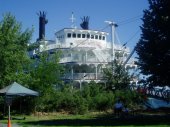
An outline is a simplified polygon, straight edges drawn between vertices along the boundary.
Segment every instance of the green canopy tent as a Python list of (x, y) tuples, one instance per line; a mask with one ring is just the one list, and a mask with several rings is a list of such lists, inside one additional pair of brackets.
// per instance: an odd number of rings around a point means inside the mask
[(15, 82), (10, 85), (0, 90), (0, 94), (2, 95), (9, 96), (37, 96), (40, 94), (38, 92), (34, 91), (23, 86)]
[(27, 88), (21, 85), (16, 82), (12, 83), (11, 85), (7, 86), (4, 88), (0, 90), (0, 95), (1, 95), (5, 96), (7, 100), (6, 99), (8, 106), (8, 118), (10, 121), (10, 106), (12, 102), (12, 96), (39, 96), (39, 93), (30, 89)]

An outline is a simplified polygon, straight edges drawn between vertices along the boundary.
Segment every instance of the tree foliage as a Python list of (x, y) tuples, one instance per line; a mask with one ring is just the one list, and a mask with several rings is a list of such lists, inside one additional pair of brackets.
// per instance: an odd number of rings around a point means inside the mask
[(127, 89), (130, 83), (130, 81), (131, 79), (129, 74), (127, 70), (123, 67), (121, 63), (120, 63), (116, 60), (114, 60), (113, 63), (113, 69), (111, 68), (108, 69), (107, 67), (104, 71), (105, 75), (105, 76), (107, 83), (107, 87), (108, 89), (113, 91), (116, 90), (120, 90)]
[(170, 12), (169, 14), (170, 1), (168, 0), (149, 0), (149, 5), (150, 3), (149, 9), (145, 10), (144, 11), (144, 15), (142, 19), (143, 20), (143, 24), (141, 27), (142, 32), (141, 37), (136, 47), (136, 51), (138, 55), (138, 61), (137, 63), (142, 73), (147, 76), (146, 82), (151, 86), (157, 86), (155, 85), (164, 86), (170, 86), (170, 82), (169, 78), (170, 72)]
[[(56, 90), (56, 85), (61, 84), (62, 84), (62, 82), (61, 78), (64, 71), (63, 65), (59, 64), (59, 58), (60, 52), (55, 52), (54, 54), (50, 54), (46, 51), (45, 51), (38, 54), (38, 58), (32, 60), (32, 65), (31, 63), (27, 73), (30, 75), (30, 78), (28, 82), (27, 82), (29, 86), (33, 89), (38, 91), (40, 93), (40, 97), (38, 98), (37, 105), (39, 106), (43, 106), (47, 101), (52, 99)], [(45, 108), (40, 108), (43, 109)]]
[[(111, 91), (113, 92), (114, 96), (114, 102), (119, 99), (122, 100), (123, 103), (129, 107), (135, 107), (143, 103), (144, 99), (144, 97), (139, 93), (135, 90), (131, 90), (130, 87), (130, 82), (132, 79), (134, 75), (129, 73), (128, 69), (125, 68), (119, 61), (115, 59), (112, 64), (113, 64), (112, 68), (108, 68), (104, 70), (105, 76), (107, 82), (106, 83), (106, 90), (110, 92)], [(118, 56), (117, 58), (119, 58)]]
[(20, 81), (20, 82), (24, 81), (27, 76), (24, 72), (25, 69), (27, 64), (29, 63), (29, 59), (27, 55), (27, 45), (29, 42), (31, 38), (32, 32), (32, 30), (26, 29), (23, 33), (21, 23), (17, 22), (14, 16), (13, 16), (9, 13), (8, 13), (4, 15), (2, 20), (0, 23), (0, 88), (4, 87), (4, 86), (8, 85), (14, 81)]
[(31, 76), (30, 82), (29, 82), (31, 86), (43, 93), (43, 91), (49, 89), (47, 88), (51, 88), (55, 87), (56, 84), (62, 84), (61, 79), (60, 79), (64, 71), (64, 69), (60, 63), (59, 65), (59, 58), (60, 52), (56, 52), (53, 54), (49, 54), (49, 53), (45, 51), (43, 52), (38, 54), (38, 58), (32, 60), (32, 64), (30, 64), (29, 72), (28, 72)]

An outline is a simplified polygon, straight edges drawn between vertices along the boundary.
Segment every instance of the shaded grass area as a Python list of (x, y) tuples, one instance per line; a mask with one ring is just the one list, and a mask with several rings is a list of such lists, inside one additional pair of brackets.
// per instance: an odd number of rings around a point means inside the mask
[[(68, 127), (69, 126), (95, 126), (101, 127), (106, 126), (110, 126), (133, 127), (137, 126), (138, 127), (146, 126), (149, 127), (166, 127), (170, 126), (170, 115), (169, 110), (165, 111), (155, 111), (151, 110), (153, 111), (140, 112), (133, 114), (129, 114), (128, 116), (122, 115), (121, 117), (117, 117), (111, 112), (90, 112), (84, 115), (73, 115), (65, 113), (46, 113), (39, 115), (36, 114), (28, 116), (25, 116), (26, 119), (22, 119), (25, 117), (23, 116), (16, 116), (16, 115), (12, 117), (12, 123), (15, 124), (19, 125), (19, 127), (49, 127), (64, 126)], [(0, 120), (0, 123), (7, 123), (7, 116), (4, 120)]]
[(69, 118), (53, 119), (45, 120), (27, 121), (23, 122), (22, 124), (29, 127), (30, 126), (44, 126), (42, 127), (51, 126), (160, 126), (170, 126), (170, 115), (138, 115), (126, 117), (121, 117), (117, 118), (111, 114), (106, 114), (104, 115), (97, 115), (96, 117), (90, 118)]

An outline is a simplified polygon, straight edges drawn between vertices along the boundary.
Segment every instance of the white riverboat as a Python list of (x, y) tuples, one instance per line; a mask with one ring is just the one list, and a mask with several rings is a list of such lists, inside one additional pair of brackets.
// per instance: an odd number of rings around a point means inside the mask
[[(98, 30), (93, 30), (88, 28), (89, 17), (86, 17), (82, 18), (82, 19), (81, 28), (78, 28), (73, 25), (69, 28), (65, 28), (60, 30), (55, 33), (55, 40), (51, 41), (45, 40), (40, 38), (38, 42), (40, 45), (38, 49), (38, 52), (42, 52), (45, 50), (51, 52), (58, 50), (62, 50), (62, 54), (60, 59), (60, 63), (64, 65), (66, 69), (66, 71), (64, 77), (62, 77), (64, 81), (69, 82), (75, 82), (73, 83), (77, 85), (75, 86), (81, 87), (82, 83), (93, 81), (97, 82), (98, 83), (100, 82), (105, 83), (105, 81), (103, 75), (103, 68), (105, 68), (109, 66), (111, 66), (112, 61), (117, 58), (115, 53), (120, 53), (119, 60), (123, 63), (128, 57), (130, 53), (130, 50), (127, 46), (126, 48), (122, 45), (113, 41), (117, 40), (115, 38), (115, 30), (116, 24), (112, 22), (107, 22), (110, 27), (113, 31), (110, 33)], [(126, 64), (125, 66), (134, 66), (134, 64), (133, 60), (129, 60)], [(40, 37), (42, 37), (41, 33), (45, 34), (45, 32), (40, 32)], [(46, 14), (41, 13), (40, 16), (41, 17)], [(36, 50), (34, 50), (32, 54), (36, 54)], [(72, 14), (72, 23), (74, 23), (73, 20), (74, 19)], [(111, 36), (112, 39), (107, 39)], [(45, 20), (45, 15), (44, 17), (44, 22)], [(45, 23), (44, 26), (45, 28)], [(41, 24), (40, 27), (42, 26)]]

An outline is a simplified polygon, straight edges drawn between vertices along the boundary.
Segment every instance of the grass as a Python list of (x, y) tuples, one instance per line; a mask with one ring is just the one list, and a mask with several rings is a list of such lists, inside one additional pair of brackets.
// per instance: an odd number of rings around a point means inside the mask
[[(150, 127), (166, 127), (170, 126), (170, 115), (168, 114), (160, 114), (162, 115), (156, 114), (140, 114), (133, 116), (116, 118), (113, 114), (109, 113), (97, 112), (99, 113), (90, 112), (92, 113), (88, 113), (85, 115), (72, 115), (60, 113), (43, 114), (39, 115), (34, 115), (26, 116), (26, 119), (24, 120), (12, 120), (12, 123), (16, 123), (22, 127), (54, 127), (58, 126), (67, 127), (73, 127), (77, 126), (77, 127), (81, 126), (92, 127), (90, 126), (99, 127), (109, 126), (118, 127), (118, 126), (125, 127)], [(7, 120), (3, 120), (3, 123), (7, 123)]]

